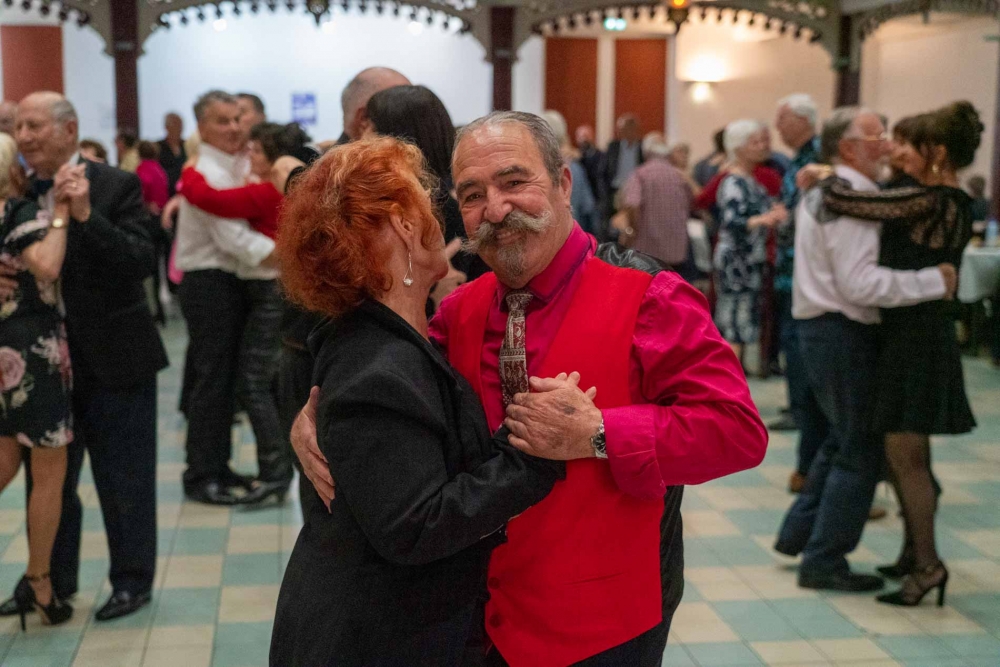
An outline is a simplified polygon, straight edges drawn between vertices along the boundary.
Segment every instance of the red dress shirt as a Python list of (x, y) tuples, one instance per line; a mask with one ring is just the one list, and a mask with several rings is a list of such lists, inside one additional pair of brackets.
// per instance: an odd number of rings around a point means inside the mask
[(239, 218), (246, 219), (254, 230), (272, 239), (276, 237), (280, 208), (284, 197), (271, 182), (250, 183), (241, 187), (222, 189), (213, 188), (196, 169), (190, 167), (183, 170), (180, 182), (179, 192), (193, 205), (213, 215), (226, 218)]
[[(662, 497), (666, 486), (697, 484), (760, 464), (766, 449), (767, 433), (752, 400), (741, 366), (713, 323), (703, 295), (671, 272), (662, 272), (654, 277), (640, 306), (633, 339), (628, 381), (633, 405), (603, 410), (609, 461), (616, 483), (625, 493), (646, 498)], [(535, 375), (545, 350), (550, 346), (579, 283), (579, 266), (596, 250), (596, 241), (576, 226), (549, 266), (526, 286), (534, 296), (526, 311), (526, 355), (529, 375)], [(498, 429), (504, 418), (498, 363), (507, 317), (504, 299), (507, 289), (499, 283), (486, 325), (481, 371), (484, 407), (491, 429)], [(445, 299), (430, 324), (429, 335), (447, 350), (449, 336), (463, 334), (448, 327), (458, 314), (451, 296)], [(614, 314), (594, 313), (594, 317), (608, 317)]]

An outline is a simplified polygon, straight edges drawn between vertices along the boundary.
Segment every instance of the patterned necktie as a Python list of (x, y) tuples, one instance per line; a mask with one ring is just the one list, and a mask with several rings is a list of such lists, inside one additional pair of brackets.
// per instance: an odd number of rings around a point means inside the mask
[(525, 310), (533, 295), (528, 290), (515, 290), (508, 293), (505, 298), (509, 311), (505, 335), (499, 356), (499, 368), (504, 410), (512, 402), (515, 394), (527, 392), (529, 388), (526, 363), (525, 340)]

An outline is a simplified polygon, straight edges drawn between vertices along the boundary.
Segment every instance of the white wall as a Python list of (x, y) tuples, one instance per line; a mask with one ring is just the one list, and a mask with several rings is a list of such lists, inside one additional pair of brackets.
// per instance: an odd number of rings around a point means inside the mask
[(979, 111), (986, 129), (976, 160), (967, 175), (975, 173), (990, 177), (998, 79), (998, 44), (984, 40), (985, 36), (998, 34), (1000, 27), (996, 20), (988, 18), (969, 19), (958, 15), (933, 14), (929, 25), (924, 25), (920, 17), (906, 17), (887, 23), (866, 41), (862, 55), (862, 103), (896, 120), (905, 116), (934, 109), (955, 100), (970, 100)]
[[(107, 147), (112, 148), (115, 131), (114, 109), (115, 105), (113, 59), (104, 52), (105, 45), (102, 39), (93, 29), (87, 27), (79, 28), (73, 22), (63, 23), (63, 58), (64, 92), (76, 107), (80, 122), (81, 137), (91, 137), (99, 140)], [(53, 17), (43, 18), (35, 13), (24, 12), (19, 9), (1, 8), (0, 13), (0, 25), (57, 25), (58, 21)], [(2, 96), (2, 81), (0, 81), (0, 96)]]
[[(773, 30), (768, 34), (758, 27), (734, 26), (727, 20), (720, 25), (711, 16), (707, 22), (693, 21), (685, 25), (676, 38), (674, 71), (679, 99), (670, 105), (678, 116), (669, 123), (674, 139), (690, 142), (695, 160), (711, 151), (711, 134), (733, 120), (750, 117), (773, 125), (777, 100), (793, 93), (809, 93), (817, 103), (821, 118), (828, 113), (834, 102), (835, 77), (828, 52), (804, 39), (796, 41), (790, 35), (780, 36)], [(721, 80), (708, 84), (709, 98), (701, 102), (694, 100), (694, 79), (713, 79)], [(774, 149), (788, 152), (775, 133), (773, 139)]]
[(290, 121), (292, 92), (316, 93), (319, 123), (308, 130), (317, 139), (338, 138), (343, 128), (340, 95), (347, 82), (364, 67), (382, 65), (398, 69), (416, 83), (428, 86), (442, 99), (456, 124), (468, 123), (491, 109), (492, 69), (484, 60), (484, 49), (473, 37), (444, 31), (439, 25), (425, 26), (420, 35), (410, 34), (408, 18), (335, 13), (333, 30), (318, 29), (310, 16), (280, 10), (275, 14), (262, 10), (260, 15), (227, 16), (227, 28), (219, 33), (213, 27), (213, 12), (203, 24), (192, 18), (190, 25), (157, 32), (145, 43), (145, 53), (139, 61), (140, 133), (149, 138), (161, 136), (163, 115), (173, 110), (183, 115), (186, 128), (193, 128), (192, 104), (198, 96), (211, 88), (253, 92), (263, 97), (270, 120)]

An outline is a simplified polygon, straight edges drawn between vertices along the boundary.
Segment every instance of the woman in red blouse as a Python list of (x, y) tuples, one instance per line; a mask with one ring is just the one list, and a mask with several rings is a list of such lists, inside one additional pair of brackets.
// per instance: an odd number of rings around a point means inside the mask
[(222, 217), (246, 219), (255, 230), (273, 239), (276, 235), (278, 215), (284, 194), (271, 181), (271, 169), (278, 158), (284, 155), (298, 155), (310, 139), (296, 123), (285, 125), (266, 122), (257, 125), (251, 131), (249, 150), (252, 177), (258, 179), (241, 187), (226, 189), (217, 189), (208, 184), (203, 175), (191, 167), (186, 167), (182, 173), (180, 191), (191, 204), (211, 214)]

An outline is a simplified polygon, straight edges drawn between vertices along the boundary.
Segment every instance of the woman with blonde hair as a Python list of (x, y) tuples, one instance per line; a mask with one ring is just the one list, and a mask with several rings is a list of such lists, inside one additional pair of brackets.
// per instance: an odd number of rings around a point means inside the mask
[(20, 468), (23, 447), (29, 448), (33, 484), (28, 501), (28, 535), (29, 559), (26, 572), (14, 592), (23, 631), (27, 611), (37, 610), (44, 624), (56, 625), (68, 621), (74, 609), (55, 596), (49, 577), (51, 554), (61, 517), (62, 491), (67, 465), (67, 446), (73, 439), (70, 393), (71, 385), (70, 362), (58, 292), (58, 282), (66, 250), (69, 219), (69, 188), (87, 187), (82, 167), (64, 166), (55, 177), (53, 214), (40, 209), (35, 202), (21, 198), (26, 183), (13, 138), (0, 133), (0, 204), (4, 213), (0, 222), (0, 262), (15, 267), (17, 287), (10, 298), (0, 303), (0, 492), (7, 487)]

